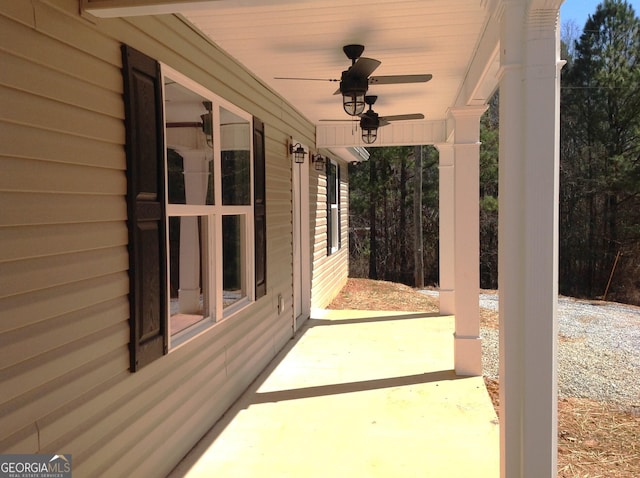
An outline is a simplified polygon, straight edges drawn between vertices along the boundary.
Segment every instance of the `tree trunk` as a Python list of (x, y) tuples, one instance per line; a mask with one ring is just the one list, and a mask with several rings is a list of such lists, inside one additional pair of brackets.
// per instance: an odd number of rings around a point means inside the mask
[(414, 275), (415, 287), (420, 288), (424, 288), (424, 270), (422, 224), (422, 171), (423, 167), (422, 162), (422, 146), (416, 146), (414, 149), (415, 166), (414, 175), (414, 207), (413, 211), (414, 215)]
[(377, 194), (377, 175), (375, 161), (372, 154), (372, 156), (369, 160), (369, 192), (370, 196), (369, 207), (370, 243), (369, 268), (369, 273), (368, 275), (370, 279), (378, 279), (377, 264), (377, 232), (376, 209), (378, 199)]
[(407, 221), (408, 213), (407, 198), (408, 194), (407, 185), (407, 155), (402, 153), (400, 167), (400, 190), (399, 205), (398, 209), (399, 215), (397, 239), (399, 246), (398, 269), (398, 277), (402, 283), (406, 283), (410, 281), (409, 262), (408, 257), (410, 253), (408, 245), (407, 230)]

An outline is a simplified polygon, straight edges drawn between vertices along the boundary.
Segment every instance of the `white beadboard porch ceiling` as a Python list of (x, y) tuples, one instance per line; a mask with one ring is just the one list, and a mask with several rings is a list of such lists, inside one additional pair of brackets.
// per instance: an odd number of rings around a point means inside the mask
[(219, 0), (181, 13), (196, 27), (235, 58), (315, 124), (322, 125), (321, 119), (350, 119), (342, 109), (341, 96), (332, 94), (339, 88), (338, 82), (278, 80), (274, 77), (294, 77), (340, 79), (341, 72), (351, 65), (342, 50), (343, 45), (355, 43), (366, 46), (362, 56), (376, 59), (383, 62), (372, 75), (433, 74), (433, 79), (426, 83), (370, 86), (368, 94), (379, 95), (374, 110), (382, 116), (412, 113), (423, 113), (426, 121), (444, 120), (449, 107), (460, 103), (462, 96), (476, 86), (464, 84), (488, 23), (492, 2), (485, 0), (259, 0)]

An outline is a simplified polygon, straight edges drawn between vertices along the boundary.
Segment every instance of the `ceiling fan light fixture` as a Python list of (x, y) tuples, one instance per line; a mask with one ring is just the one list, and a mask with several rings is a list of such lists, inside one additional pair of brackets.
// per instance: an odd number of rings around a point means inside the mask
[(364, 112), (365, 106), (365, 97), (368, 87), (368, 78), (353, 77), (349, 76), (348, 71), (343, 72), (342, 79), (340, 83), (340, 91), (343, 97), (343, 108), (346, 113), (351, 116), (357, 116)]
[(377, 128), (373, 128), (371, 129), (363, 129), (362, 132), (362, 139), (365, 144), (372, 144), (376, 141), (377, 137)]
[(351, 95), (343, 94), (343, 106), (344, 110), (348, 115), (353, 116), (357, 116), (363, 112), (365, 107), (364, 98), (364, 94), (349, 94)]

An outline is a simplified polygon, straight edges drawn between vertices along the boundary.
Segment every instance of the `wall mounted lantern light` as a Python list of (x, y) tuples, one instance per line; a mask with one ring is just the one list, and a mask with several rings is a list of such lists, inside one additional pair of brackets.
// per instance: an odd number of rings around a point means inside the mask
[(292, 154), (294, 158), (294, 162), (297, 163), (304, 163), (304, 160), (307, 153), (304, 148), (300, 143), (296, 143), (295, 145), (290, 143), (289, 148), (290, 154)]
[(202, 123), (202, 129), (205, 135), (207, 144), (209, 147), (213, 147), (213, 136), (212, 113), (212, 101), (203, 101), (202, 103), (207, 111), (207, 113), (200, 116)]
[(311, 157), (311, 159), (314, 164), (314, 169), (319, 172), (324, 171), (325, 168), (326, 158), (319, 154), (316, 154)]

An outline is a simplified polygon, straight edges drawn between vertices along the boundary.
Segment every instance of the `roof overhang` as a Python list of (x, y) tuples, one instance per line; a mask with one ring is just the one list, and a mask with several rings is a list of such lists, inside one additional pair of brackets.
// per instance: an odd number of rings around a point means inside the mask
[(433, 74), (433, 79), (426, 83), (387, 85), (370, 85), (368, 94), (379, 95), (373, 109), (382, 116), (422, 113), (426, 119), (392, 123), (380, 128), (375, 146), (429, 144), (446, 141), (449, 108), (485, 104), (498, 85), (500, 27), (497, 18), (503, 0), (348, 0), (82, 0), (84, 11), (99, 17), (179, 13), (198, 30), (243, 65), (264, 84), (282, 97), (317, 127), (317, 147), (335, 148), (364, 147), (358, 123), (342, 111), (341, 95), (334, 94), (338, 87), (338, 82), (275, 79), (281, 77), (336, 79), (351, 65), (341, 49), (346, 44), (357, 43), (365, 46), (364, 56), (382, 61), (373, 75)]
[(348, 147), (344, 148), (334, 147), (328, 149), (333, 154), (339, 157), (345, 161), (351, 163), (357, 163), (369, 160), (370, 154), (368, 150), (363, 147), (356, 146), (354, 147)]

